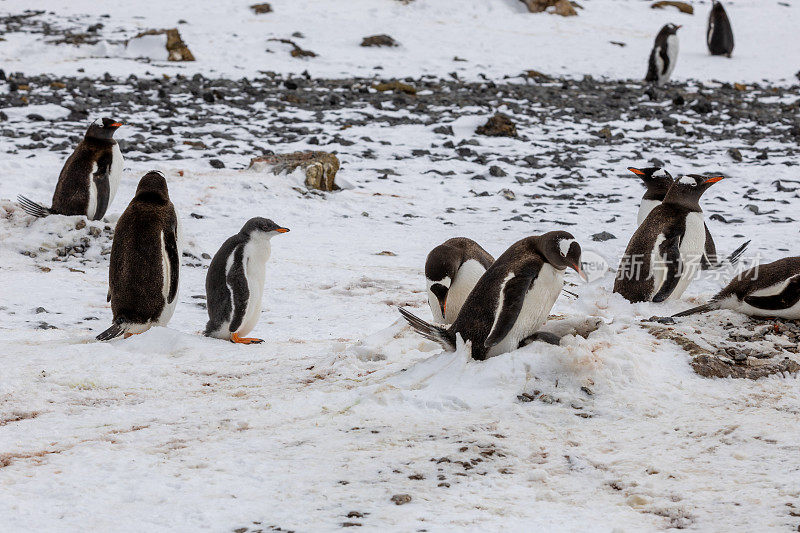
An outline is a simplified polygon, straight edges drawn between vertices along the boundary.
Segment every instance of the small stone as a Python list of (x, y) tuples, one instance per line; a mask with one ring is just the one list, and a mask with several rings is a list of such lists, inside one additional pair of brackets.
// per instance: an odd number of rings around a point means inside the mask
[(382, 256), (389, 256), (393, 257), (398, 255), (397, 254), (391, 251), (385, 250), (375, 254), (375, 255)]
[(217, 159), (211, 159), (209, 162), (212, 167), (216, 169), (220, 169), (225, 168), (224, 164), (221, 160)]
[(728, 154), (732, 157), (731, 158), (738, 162), (740, 162), (744, 159), (740, 151), (736, 148), (731, 148), (728, 150)]
[(402, 93), (406, 94), (415, 95), (417, 90), (412, 86), (408, 84), (397, 81), (391, 81), (377, 84), (373, 87), (380, 92), (392, 91), (396, 93)]
[(616, 237), (612, 234), (608, 232), (604, 231), (599, 233), (591, 235), (592, 240), (596, 242), (602, 242), (614, 239), (616, 239)]
[(662, 9), (666, 7), (673, 7), (677, 8), (680, 12), (688, 14), (693, 14), (694, 12), (693, 6), (685, 2), (670, 0), (662, 0), (654, 3), (651, 7), (653, 9)]
[(76, 223), (75, 228), (76, 230), (80, 230), (86, 227), (86, 221), (83, 219), (81, 219)]
[(397, 505), (403, 505), (407, 503), (411, 502), (412, 498), (410, 495), (406, 494), (396, 494), (391, 497), (391, 501)]
[(249, 7), (256, 14), (262, 14), (269, 13), (273, 11), (271, 5), (268, 3), (260, 3), (258, 4), (254, 4)]
[(510, 201), (512, 201), (516, 199), (515, 193), (512, 190), (508, 189), (503, 189), (499, 192), (503, 197)]
[(496, 165), (492, 165), (489, 169), (489, 174), (494, 177), (502, 177), (507, 176), (507, 173), (500, 167)]
[(442, 125), (435, 128), (434, 128), (433, 132), (438, 134), (447, 135), (454, 135), (454, 132), (452, 126), (446, 126)]
[(384, 34), (380, 34), (378, 35), (364, 37), (360, 46), (365, 47), (395, 47), (399, 45), (391, 36)]
[(515, 125), (509, 117), (502, 113), (496, 113), (494, 116), (490, 117), (486, 123), (475, 130), (477, 134), (489, 136), (494, 136), (517, 137), (517, 131)]

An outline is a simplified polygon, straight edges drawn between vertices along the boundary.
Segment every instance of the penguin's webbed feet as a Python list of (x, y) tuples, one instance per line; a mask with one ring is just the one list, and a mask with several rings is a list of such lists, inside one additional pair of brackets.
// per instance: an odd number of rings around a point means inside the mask
[(239, 344), (259, 344), (264, 342), (264, 339), (255, 338), (239, 337), (237, 333), (233, 333), (231, 337), (231, 342)]

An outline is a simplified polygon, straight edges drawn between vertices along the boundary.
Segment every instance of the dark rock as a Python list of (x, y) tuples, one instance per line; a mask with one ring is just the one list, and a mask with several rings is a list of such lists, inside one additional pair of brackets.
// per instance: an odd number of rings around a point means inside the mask
[(729, 148), (728, 153), (735, 161), (740, 162), (744, 159), (740, 151), (736, 148)]
[(489, 119), (486, 123), (475, 130), (477, 134), (489, 136), (494, 136), (517, 137), (517, 131), (515, 125), (509, 117), (502, 113), (497, 113)]
[(605, 231), (591, 235), (592, 240), (596, 242), (602, 242), (614, 239), (617, 239), (614, 235), (608, 232)]
[(217, 159), (211, 159), (210, 161), (209, 159), (209, 163), (213, 168), (217, 169), (220, 169), (225, 168), (225, 165), (221, 160)]
[(442, 125), (435, 128), (434, 128), (433, 132), (438, 134), (447, 135), (454, 135), (454, 132), (452, 126), (446, 126)]
[(268, 3), (260, 3), (256, 4), (250, 5), (250, 9), (256, 14), (264, 14), (269, 13), (273, 11), (271, 5)]
[(502, 177), (507, 176), (507, 173), (500, 167), (496, 165), (492, 165), (489, 169), (489, 174), (494, 177)]
[(391, 497), (391, 501), (397, 505), (402, 505), (411, 502), (412, 498), (410, 495), (406, 494), (396, 494)]
[(364, 37), (360, 46), (365, 47), (395, 47), (399, 45), (397, 43), (391, 36), (383, 34)]
[(692, 110), (699, 114), (707, 114), (712, 112), (713, 110), (712, 104), (706, 99), (701, 99), (691, 106)]

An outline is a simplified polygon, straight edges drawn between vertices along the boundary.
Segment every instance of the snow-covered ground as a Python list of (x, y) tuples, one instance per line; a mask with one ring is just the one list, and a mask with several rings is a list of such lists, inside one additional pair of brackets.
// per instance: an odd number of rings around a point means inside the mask
[[(660, 119), (608, 123), (624, 140), (588, 145), (603, 124), (514, 112), (519, 139), (475, 137), (474, 131), (492, 112), (480, 106), (449, 110), (435, 121), (419, 110), (335, 107), (322, 113), (270, 104), (237, 113), (217, 104), (218, 132), (236, 134), (213, 152), (228, 168), (210, 169), (211, 150), (182, 146), (183, 140), (213, 142), (208, 123), (200, 136), (190, 119), (143, 112), (127, 118), (119, 137), (175, 138), (178, 148), (147, 154), (132, 147), (117, 197), (103, 222), (57, 216), (36, 220), (23, 215), (13, 198), (19, 193), (47, 203), (67, 149), (25, 148), (30, 141), (1, 137), (0, 184), (0, 531), (234, 531), (330, 531), (348, 524), (369, 531), (644, 531), (665, 529), (790, 531), (800, 524), (800, 390), (797, 377), (776, 375), (758, 380), (708, 379), (693, 373), (688, 352), (639, 326), (642, 318), (676, 312), (711, 296), (725, 280), (707, 277), (693, 284), (680, 302), (630, 305), (611, 293), (612, 274), (572, 288), (557, 301), (550, 327), (568, 335), (558, 347), (538, 343), (482, 363), (469, 360), (464, 351), (445, 353), (398, 322), (400, 304), (428, 318), (422, 269), (428, 250), (451, 236), (470, 236), (496, 256), (521, 237), (564, 227), (614, 268), (634, 228), (641, 187), (624, 167), (662, 158), (673, 171), (720, 171), (731, 177), (710, 189), (703, 207), (727, 221), (708, 221), (723, 253), (752, 237), (749, 255), (769, 260), (798, 253), (796, 144), (765, 133), (789, 126), (752, 123), (745, 128), (764, 137), (758, 142), (719, 141), (708, 132), (727, 128), (688, 111), (671, 112), (695, 138), (662, 131)], [(797, 7), (743, 0), (730, 6), (738, 48), (732, 60), (706, 57), (703, 36), (707, 3), (695, 3), (695, 16), (652, 10), (646, 2), (586, 0), (577, 18), (525, 14), (516, 2), (355, 1), (345, 2), (272, 2), (275, 12), (255, 17), (243, 3), (180, 2), (102, 6), (112, 17), (100, 20), (93, 2), (38, 2), (54, 19), (104, 21), (103, 36), (128, 37), (145, 28), (178, 26), (199, 62), (187, 66), (98, 58), (94, 48), (47, 45), (38, 34), (13, 34), (0, 41), (0, 65), (8, 71), (69, 76), (80, 66), (87, 75), (177, 72), (256, 78), (256, 69), (330, 76), (431, 74), (498, 77), (528, 68), (580, 78), (585, 73), (625, 78), (642, 76), (653, 34), (668, 19), (686, 25), (676, 77), (787, 84), (798, 67)], [(111, 231), (143, 174), (153, 167), (164, 171), (187, 238), (177, 312), (168, 327), (107, 344), (92, 340), (112, 319), (106, 296)], [(252, 216), (267, 216), (292, 231), (273, 240), (261, 321), (253, 333), (266, 343), (243, 347), (202, 337), (205, 268), (221, 243)], [(301, 134), (277, 145), (276, 127), (308, 128), (324, 143), (339, 136), (342, 191), (322, 195), (299, 191), (294, 177), (240, 170), (258, 145), (281, 152), (320, 147)], [(2, 128), (60, 143), (84, 128), (61, 106), (7, 108)], [(735, 345), (728, 333), (751, 327), (745, 318), (722, 312), (683, 320), (674, 330), (706, 346)], [(269, 37), (290, 37), (297, 30), (306, 36), (296, 41), (320, 57), (298, 61)], [(359, 48), (360, 37), (388, 32), (403, 45), (390, 51)], [(456, 158), (445, 143), (471, 141), (471, 155)], [(771, 96), (768, 89), (754, 98), (796, 105), (797, 94)], [(769, 352), (782, 342), (777, 334), (748, 345)], [(14, 14), (37, 6), (8, 0), (2, 9)], [(587, 337), (571, 334), (588, 323), (601, 325)], [(727, 149), (740, 146), (746, 159), (736, 164)], [(595, 243), (591, 237), (605, 230), (617, 238)], [(416, 123), (390, 123), (388, 117), (419, 117)], [(508, 177), (489, 175), (488, 165), (498, 165)], [(440, 125), (452, 125), (453, 135), (433, 133)], [(412, 500), (397, 506), (391, 497), (405, 494)], [(578, 157), (570, 173), (562, 160)], [(366, 109), (376, 118), (362, 124)]]

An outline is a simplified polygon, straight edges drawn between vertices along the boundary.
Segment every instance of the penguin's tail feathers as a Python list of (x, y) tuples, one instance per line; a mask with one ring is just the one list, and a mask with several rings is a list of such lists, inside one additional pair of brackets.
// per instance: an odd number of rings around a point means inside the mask
[(712, 301), (709, 303), (695, 307), (673, 315), (671, 318), (677, 318), (684, 317), (700, 313), (708, 312), (714, 310), (719, 309), (719, 306), (716, 302)]
[(125, 333), (125, 328), (121, 319), (117, 319), (110, 327), (95, 337), (99, 341), (108, 341), (120, 336)]
[(736, 265), (751, 241), (748, 240), (728, 256), (727, 261), (730, 265)]
[(447, 329), (442, 327), (431, 324), (421, 319), (403, 308), (397, 308), (403, 317), (415, 331), (424, 337), (441, 345), (446, 350), (451, 352), (456, 350), (455, 340), (449, 333)]
[(33, 201), (22, 195), (18, 195), (17, 199), (22, 208), (27, 214), (38, 218), (45, 217), (53, 213), (51, 209), (45, 207)]

